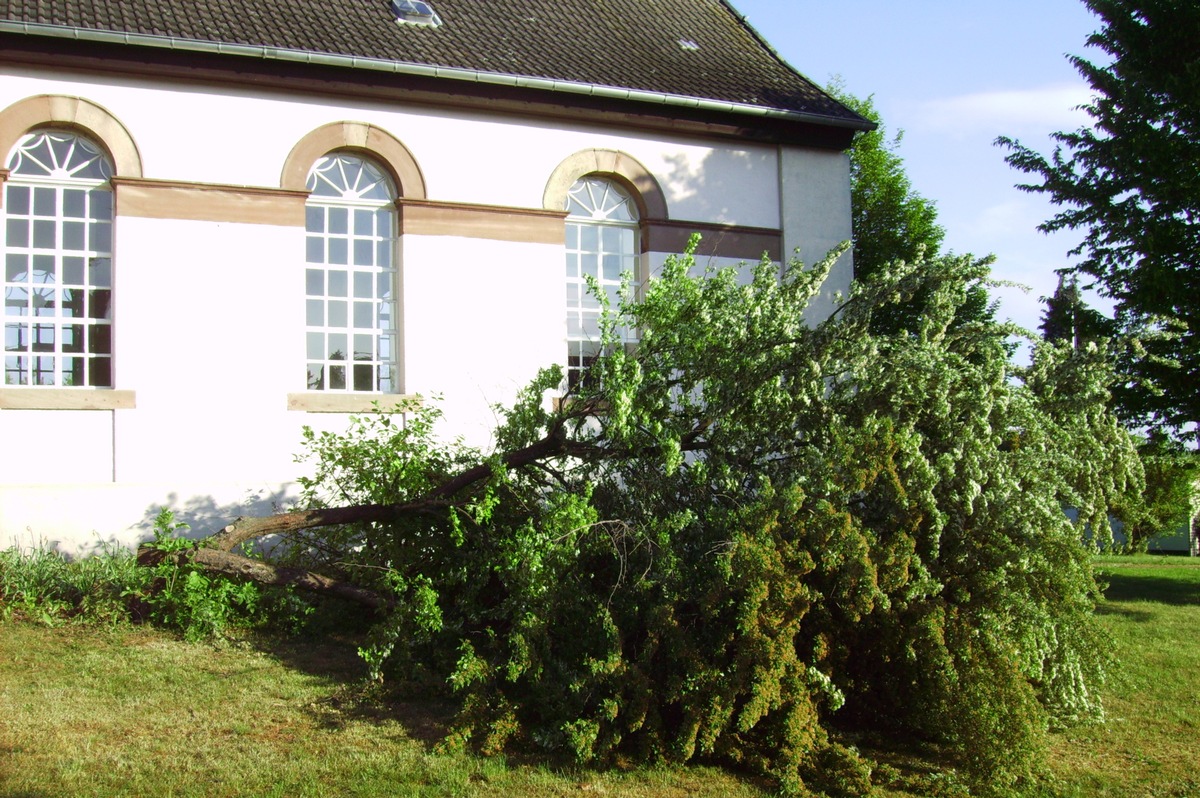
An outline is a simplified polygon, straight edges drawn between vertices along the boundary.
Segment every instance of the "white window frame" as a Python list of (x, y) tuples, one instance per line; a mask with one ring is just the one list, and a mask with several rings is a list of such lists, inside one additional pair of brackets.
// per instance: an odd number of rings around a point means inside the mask
[[(389, 396), (401, 393), (398, 285), (398, 218), (395, 185), (378, 161), (356, 153), (334, 152), (319, 159), (308, 175), (308, 187), (312, 192), (306, 204), (305, 329), (306, 390), (316, 393)], [(353, 165), (364, 165), (368, 168), (356, 172)]]
[[(606, 295), (611, 308), (615, 309), (619, 301), (619, 291), (626, 273), (637, 277), (641, 246), (639, 213), (631, 194), (613, 180), (587, 174), (572, 185), (567, 194), (566, 247), (567, 389), (573, 389), (580, 382), (601, 352), (599, 333), (600, 301), (590, 292), (587, 276), (593, 277), (597, 288)], [(636, 331), (622, 326), (617, 332), (622, 343), (630, 345), (636, 341)]]
[[(48, 128), (34, 131), (22, 137), (8, 157), (9, 177), (4, 186), (5, 201), (0, 213), (0, 250), (4, 255), (5, 323), (4, 388), (42, 392), (56, 389), (74, 392), (114, 387), (112, 318), (113, 302), (113, 194), (109, 180), (113, 173), (110, 159), (94, 141), (71, 131)], [(28, 405), (6, 389), (4, 406)]]

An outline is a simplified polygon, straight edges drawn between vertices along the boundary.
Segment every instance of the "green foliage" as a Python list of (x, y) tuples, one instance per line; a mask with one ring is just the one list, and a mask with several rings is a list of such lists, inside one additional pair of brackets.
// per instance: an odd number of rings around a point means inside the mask
[[(251, 626), (260, 613), (260, 590), (254, 583), (237, 581), (209, 574), (192, 564), (166, 560), (150, 569), (150, 588), (137, 594), (148, 605), (150, 621), (180, 632), (186, 640), (193, 641), (224, 635), (232, 626)], [(188, 528), (187, 524), (176, 521), (172, 511), (164, 506), (155, 517), (154, 540), (148, 546), (167, 553), (183, 552), (192, 548), (196, 543), (178, 535)]]
[(15, 547), (0, 552), (0, 620), (14, 615), (48, 625), (57, 625), (69, 620), (114, 623), (126, 617), (125, 597), (145, 584), (145, 576), (138, 568), (131, 552), (115, 548), (94, 556), (72, 560), (58, 552), (41, 546), (25, 550)]
[[(1187, 525), (1196, 513), (1194, 506), (1200, 487), (1200, 463), (1197, 453), (1159, 431), (1153, 432), (1137, 447), (1145, 475), (1145, 489), (1142, 494), (1126, 496), (1114, 509), (1117, 517), (1122, 521), (1125, 540), (1123, 547), (1129, 551), (1144, 552), (1151, 538), (1161, 535), (1171, 535)], [(1124, 337), (1117, 335), (1116, 324), (1085, 304), (1076, 275), (1061, 274), (1059, 284), (1053, 296), (1047, 299), (1040, 328), (1046, 341), (1063, 343), (1076, 349), (1099, 346), (1114, 354), (1118, 369), (1128, 366), (1137, 353), (1130, 350)]]
[(1094, 99), (1085, 108), (1091, 119), (1088, 128), (1052, 134), (1056, 149), (1049, 158), (1009, 138), (998, 139), (1009, 150), (1008, 163), (1039, 181), (1019, 188), (1047, 195), (1061, 209), (1041, 226), (1041, 230), (1081, 230), (1085, 236), (1073, 253), (1084, 256), (1077, 270), (1096, 278), (1102, 291), (1116, 300), (1117, 322), (1128, 333), (1159, 332), (1181, 323), (1174, 335), (1152, 335), (1130, 361), (1128, 378), (1115, 388), (1119, 411), (1134, 426), (1151, 425), (1170, 433), (1192, 436), (1200, 416), (1200, 394), (1194, 388), (1200, 380), (1200, 313), (1195, 297), (1200, 285), (1200, 170), (1193, 168), (1200, 160), (1200, 55), (1194, 45), (1200, 35), (1200, 6), (1183, 0), (1084, 0), (1103, 24), (1087, 41), (1111, 61), (1094, 63), (1077, 56), (1070, 59), (1092, 88)]
[[(308, 427), (304, 428), (304, 452), (296, 461), (314, 463), (315, 471), (299, 479), (304, 503), (317, 506), (339, 506), (374, 502), (402, 504), (429, 492), (476, 453), (464, 450), (455, 455), (449, 453), (462, 447), (431, 446), (433, 427), (440, 418), (440, 411), (431, 404), (385, 408), (376, 404), (374, 414), (351, 417), (351, 432), (342, 437), (326, 431), (318, 434)], [(323, 533), (317, 540), (328, 539), (328, 534)]]
[(1052, 296), (1044, 299), (1046, 306), (1039, 329), (1046, 340), (1058, 342), (1065, 341), (1077, 348), (1087, 343), (1111, 339), (1116, 331), (1113, 322), (1085, 303), (1076, 277), (1060, 273), (1059, 285)]
[[(973, 293), (987, 285), (987, 262), (955, 257), (900, 263), (856, 283), (834, 318), (810, 328), (802, 314), (838, 253), (810, 269), (762, 262), (747, 281), (731, 270), (698, 271), (690, 255), (670, 259), (635, 303), (628, 292), (602, 325), (608, 346), (590, 378), (551, 406), (562, 373), (547, 370), (502, 417), (490, 457), (435, 437), (436, 410), (423, 407), (400, 424), (384, 415), (359, 417), (346, 437), (308, 435), (305, 456), (316, 468), (305, 486), (308, 502), (386, 502), (405, 507), (393, 523), (362, 524), (299, 540), (298, 554), (387, 592), (395, 601), (364, 653), (375, 674), (447, 684), (462, 704), (446, 746), (475, 745), (487, 753), (532, 744), (582, 762), (718, 759), (771, 775), (787, 793), (864, 794), (870, 766), (837, 740), (844, 727), (883, 727), (948, 744), (977, 789), (1004, 792), (1032, 776), (1046, 727), (1101, 715), (1095, 691), (1108, 650), (1091, 613), (1097, 595), (1087, 551), (1062, 507), (1080, 507), (1080, 523), (1107, 530), (1107, 513), (1127, 492), (1140, 492), (1142, 473), (1131, 441), (1105, 409), (1111, 372), (1102, 350), (1038, 343), (1029, 368), (1008, 361), (1009, 326), (959, 315)], [(908, 331), (880, 332), (873, 320), (916, 294), (926, 299)], [(614, 345), (619, 324), (640, 330), (636, 350)]]
[(1200, 509), (1197, 505), (1200, 498), (1200, 454), (1165, 437), (1153, 435), (1141, 443), (1139, 450), (1145, 472), (1146, 488), (1135, 513), (1130, 513), (1124, 528), (1132, 551), (1145, 551), (1151, 537), (1175, 535), (1181, 528), (1187, 528)]

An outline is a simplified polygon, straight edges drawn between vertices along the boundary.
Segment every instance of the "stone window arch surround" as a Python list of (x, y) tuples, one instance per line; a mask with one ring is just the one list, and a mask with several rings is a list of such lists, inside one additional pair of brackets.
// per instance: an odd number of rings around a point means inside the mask
[(397, 187), (399, 196), (405, 199), (427, 199), (425, 180), (418, 163), (408, 148), (398, 139), (380, 127), (363, 122), (344, 121), (330, 123), (315, 129), (300, 139), (286, 157), (280, 180), (281, 189), (307, 191), (307, 178), (314, 164), (322, 157), (336, 151), (349, 151), (371, 158), (387, 171)]
[[(314, 165), (323, 157), (340, 152), (351, 153), (368, 159), (382, 168), (392, 180), (397, 192), (397, 205), (403, 200), (427, 200), (427, 192), (425, 180), (419, 165), (409, 149), (397, 138), (381, 127), (360, 121), (338, 121), (323, 125), (304, 135), (293, 147), (286, 157), (280, 177), (280, 187), (286, 190), (308, 193), (308, 177)], [(288, 410), (325, 413), (370, 412), (376, 402), (393, 399), (401, 403), (416, 401), (415, 397), (405, 394), (303, 392), (288, 393)], [(398, 384), (402, 386), (404, 381), (403, 345), (403, 324), (401, 320), (396, 340)], [(402, 308), (403, 270), (398, 273), (397, 304)]]
[[(55, 129), (66, 130), (83, 136), (102, 149), (112, 166), (114, 176), (136, 178), (142, 177), (142, 159), (136, 143), (127, 128), (107, 109), (87, 99), (75, 96), (46, 94), (27, 97), (12, 104), (0, 111), (0, 164), (0, 188), (8, 177), (7, 157), (23, 136), (39, 130)], [(0, 409), (24, 409), (105, 410), (130, 409), (136, 406), (135, 391), (110, 388), (90, 389), (43, 387), (32, 390), (25, 387), (0, 387)], [(5, 194), (0, 190), (0, 203)]]
[(102, 148), (112, 164), (115, 176), (139, 178), (143, 175), (141, 154), (133, 138), (126, 127), (107, 109), (89, 100), (80, 97), (61, 95), (38, 95), (20, 100), (0, 111), (0, 157), (6, 158), (22, 136), (39, 129), (67, 129), (81, 134)]
[(607, 179), (617, 184), (631, 196), (639, 212), (640, 240), (641, 253), (677, 254), (683, 251), (694, 233), (702, 233), (704, 237), (696, 253), (699, 257), (716, 255), (756, 263), (766, 251), (775, 260), (780, 260), (782, 247), (779, 229), (671, 218), (662, 187), (652, 173), (632, 155), (615, 149), (594, 148), (579, 151), (567, 157), (553, 171), (544, 189), (543, 208), (547, 211), (561, 212), (565, 209), (568, 192), (577, 180), (591, 176)]
[[(632, 198), (638, 209), (640, 223), (644, 226), (648, 223), (668, 220), (669, 216), (664, 192), (656, 179), (645, 166), (632, 156), (621, 151), (608, 149), (590, 149), (577, 152), (563, 160), (552, 173), (546, 185), (543, 197), (543, 209), (560, 211), (565, 208), (569, 190), (579, 179), (589, 176), (603, 177), (619, 184)], [(643, 236), (644, 249), (649, 237)]]

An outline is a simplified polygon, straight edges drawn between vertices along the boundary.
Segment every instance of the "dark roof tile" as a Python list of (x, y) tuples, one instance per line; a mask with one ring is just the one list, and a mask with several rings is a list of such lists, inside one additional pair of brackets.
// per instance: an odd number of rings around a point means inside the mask
[(160, 37), (263, 47), (587, 84), (741, 104), (857, 122), (859, 118), (785, 64), (725, 0), (522, 0), (513, 3), (478, 0), (431, 0), (444, 24), (440, 28), (395, 23), (388, 0), (41, 0), (0, 0), (0, 20)]

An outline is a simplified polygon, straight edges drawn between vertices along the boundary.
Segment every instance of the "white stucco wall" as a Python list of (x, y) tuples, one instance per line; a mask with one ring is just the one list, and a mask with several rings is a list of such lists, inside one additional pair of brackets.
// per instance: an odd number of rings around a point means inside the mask
[(490, 405), (507, 402), (544, 367), (559, 361), (565, 350), (565, 316), (563, 308), (563, 252), (560, 247), (441, 236), (404, 236), (405, 385), (408, 392), (427, 396), (440, 395), (447, 434), (460, 435), (473, 444), (486, 445), (494, 420)]
[(147, 177), (236, 185), (278, 186), (284, 160), (293, 145), (311, 131), (331, 121), (360, 121), (380, 126), (402, 141), (418, 160), (432, 199), (521, 207), (540, 207), (547, 178), (565, 157), (588, 148), (610, 148), (630, 153), (659, 178), (673, 218), (767, 227), (778, 227), (777, 158), (775, 147), (614, 132), (610, 127), (571, 125), (424, 108), (401, 107), (356, 100), (347, 102), (182, 84), (163, 88), (135, 79), (81, 79), (76, 76), (20, 69), (0, 80), (0, 108), (25, 97), (41, 94), (82, 96), (106, 108), (129, 129), (139, 148)]
[[(780, 175), (781, 212), (783, 235), (783, 251), (786, 256), (796, 256), (805, 264), (811, 265), (820, 261), (833, 249), (851, 238), (850, 174), (848, 156), (844, 153), (795, 148), (782, 148)], [(836, 306), (836, 295), (848, 293), (853, 274), (852, 254), (848, 251), (842, 255), (818, 297), (814, 298), (806, 315), (811, 321), (819, 321), (829, 316)]]
[[(115, 387), (136, 392), (136, 408), (114, 410), (0, 410), (0, 546), (45, 543), (70, 551), (88, 551), (103, 543), (130, 544), (146, 536), (158, 506), (171, 506), (200, 534), (214, 530), (236, 515), (277, 510), (293, 497), (301, 428), (341, 429), (346, 415), (288, 411), (286, 394), (304, 390), (303, 227), (121, 216), (118, 206), (114, 245)], [(147, 81), (24, 69), (0, 77), (0, 108), (41, 93), (83, 97), (105, 108), (128, 129), (139, 150), (145, 179), (276, 188), (288, 153), (305, 135), (330, 122), (359, 121), (383, 128), (405, 144), (420, 166), (430, 200), (540, 209), (547, 179), (565, 158), (591, 148), (619, 150), (636, 158), (660, 182), (672, 220), (783, 229), (785, 253), (797, 248), (810, 263), (850, 234), (848, 167), (844, 155), (764, 145), (647, 134), (453, 111), (185, 84), (161, 88)], [(447, 433), (484, 447), (494, 420), (490, 405), (507, 402), (540, 368), (562, 359), (565, 349), (562, 246), (450, 235), (405, 235), (401, 244), (404, 391), (442, 398)], [(652, 272), (664, 255), (651, 253), (646, 260)]]
[(137, 391), (136, 411), (119, 411), (115, 480), (141, 482), (151, 480), (204, 481), (219, 473), (226, 479), (290, 479), (296, 474), (290, 457), (298, 439), (299, 419), (286, 413), (286, 390), (302, 390), (303, 354), (287, 331), (303, 329), (304, 286), (295, 278), (298, 260), (282, 254), (303, 251), (303, 229), (260, 225), (117, 217), (114, 342), (116, 387)]

